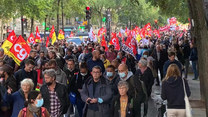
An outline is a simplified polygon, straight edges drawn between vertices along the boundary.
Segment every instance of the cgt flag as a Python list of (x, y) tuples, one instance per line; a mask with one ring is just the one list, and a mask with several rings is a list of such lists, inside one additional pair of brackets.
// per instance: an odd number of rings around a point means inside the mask
[(36, 44), (36, 42), (35, 42), (33, 33), (32, 32), (28, 38), (27, 43), (30, 44)]
[(109, 43), (110, 45), (114, 45), (116, 50), (120, 50), (120, 47), (118, 37), (117, 38), (116, 33), (112, 33), (112, 38), (110, 42)]
[(104, 35), (102, 37), (101, 46), (104, 46), (105, 47), (105, 51), (109, 50), (108, 49), (108, 48)]
[(64, 35), (64, 31), (63, 31), (60, 29), (58, 37), (59, 40), (61, 40), (65, 38)]
[(26, 58), (27, 58), (31, 49), (30, 48), (26, 42), (21, 35), (20, 35), (16, 41), (14, 43), (10, 50), (8, 55), (13, 58), (13, 60), (18, 64), (16, 65), (20, 65), (21, 61), (22, 61)]
[(38, 27), (37, 25), (36, 29), (36, 33), (35, 42), (40, 43), (41, 41), (41, 39)]
[(56, 41), (56, 35), (54, 25), (53, 25), (49, 36), (52, 40), (52, 44), (51, 42), (52, 46)]
[(5, 40), (2, 46), (0, 47), (4, 49), (4, 53), (8, 55), (9, 51), (13, 44), (16, 40), (17, 38), (16, 39), (16, 35), (14, 31), (14, 29), (9, 35), (7, 38), (7, 40)]

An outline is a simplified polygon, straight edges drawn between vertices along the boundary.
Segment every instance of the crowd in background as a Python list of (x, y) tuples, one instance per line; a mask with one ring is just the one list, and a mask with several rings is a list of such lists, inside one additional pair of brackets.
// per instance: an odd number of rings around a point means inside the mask
[(146, 36), (144, 39), (148, 40), (148, 44), (140, 43), (137, 44), (137, 54), (135, 58), (132, 55), (121, 50), (115, 50), (113, 45), (109, 45), (107, 52), (105, 47), (101, 46), (99, 43), (91, 42), (86, 39), (81, 45), (74, 45), (63, 40), (57, 42), (46, 48), (44, 42), (32, 45), (29, 57), (22, 61), (19, 67), (11, 58), (4, 54), (4, 50), (0, 48), (0, 78), (1, 76), (0, 94), (1, 106), (0, 117), (20, 117), (24, 116), (31, 117), (56, 117), (69, 116), (73, 113), (78, 117), (141, 117), (141, 104), (144, 104), (144, 115), (148, 114), (148, 101), (151, 97), (152, 89), (152, 85), (162, 86), (161, 98), (168, 101), (167, 110), (169, 116), (179, 113), (180, 117), (185, 117), (185, 106), (182, 80), (184, 79), (186, 85), (187, 95), (190, 96), (190, 90), (187, 82), (188, 76), (190, 62), (194, 73), (193, 81), (198, 79), (197, 59), (197, 49), (192, 38), (188, 32), (184, 32), (183, 36), (179, 37), (180, 32), (171, 31), (162, 33), (161, 38)]

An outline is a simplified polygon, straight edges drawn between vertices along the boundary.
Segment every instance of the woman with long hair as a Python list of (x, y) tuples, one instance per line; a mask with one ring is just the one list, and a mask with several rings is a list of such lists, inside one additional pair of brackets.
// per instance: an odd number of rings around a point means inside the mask
[(42, 107), (43, 103), (43, 99), (40, 92), (35, 90), (33, 91), (31, 91), (28, 95), (28, 101), (26, 103), (27, 107), (23, 108), (19, 113), (18, 117), (50, 117), (49, 113), (46, 108)]
[(188, 98), (189, 97), (191, 93), (187, 82), (186, 80), (181, 78), (181, 73), (177, 65), (176, 64), (172, 64), (168, 67), (167, 72), (165, 78), (163, 81), (162, 86), (162, 90), (161, 97), (163, 100), (167, 100), (167, 117), (186, 117), (185, 104), (184, 97), (185, 95), (183, 85), (183, 79), (184, 81), (185, 87)]

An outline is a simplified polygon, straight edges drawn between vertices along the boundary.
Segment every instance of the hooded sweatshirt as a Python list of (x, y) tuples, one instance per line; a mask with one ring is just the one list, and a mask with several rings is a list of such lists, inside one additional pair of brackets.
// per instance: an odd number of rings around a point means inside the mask
[[(169, 77), (171, 78), (168, 78), (168, 80), (163, 81), (162, 86), (162, 90), (161, 97), (163, 100), (167, 100), (168, 104), (168, 109), (185, 109), (184, 93), (183, 82), (181, 77), (177, 78), (173, 77)], [(187, 96), (189, 97), (191, 93), (187, 82), (188, 81), (184, 80)]]

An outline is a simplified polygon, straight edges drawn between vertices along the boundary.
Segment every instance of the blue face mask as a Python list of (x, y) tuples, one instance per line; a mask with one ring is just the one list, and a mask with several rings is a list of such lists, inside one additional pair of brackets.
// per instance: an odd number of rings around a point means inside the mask
[(44, 101), (43, 102), (43, 97), (42, 99), (38, 99), (37, 102), (36, 107), (38, 107), (38, 108), (42, 106)]
[(147, 58), (147, 55), (143, 55), (144, 58)]
[(107, 72), (106, 76), (108, 77), (112, 77), (113, 76), (113, 72)]
[(121, 56), (117, 55), (117, 59), (120, 59), (120, 57)]
[(120, 78), (123, 78), (127, 75), (123, 72), (121, 73), (119, 73)]

